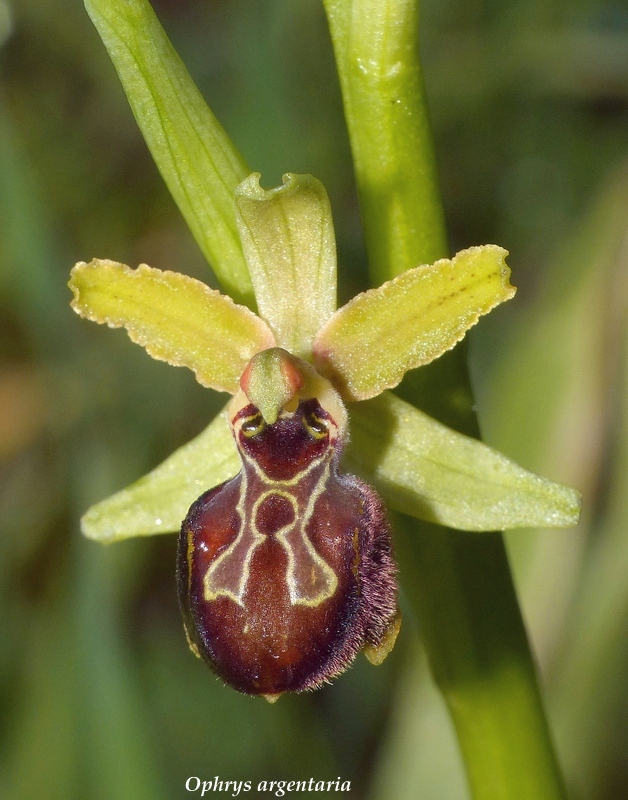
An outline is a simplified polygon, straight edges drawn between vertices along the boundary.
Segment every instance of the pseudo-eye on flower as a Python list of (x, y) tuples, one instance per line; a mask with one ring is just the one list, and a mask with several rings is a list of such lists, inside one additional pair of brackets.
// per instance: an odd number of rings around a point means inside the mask
[(392, 649), (398, 628), (396, 572), (384, 506), (369, 481), (393, 510), (467, 530), (574, 524), (578, 514), (578, 493), (527, 472), (479, 442), (452, 431), (390, 393), (407, 371), (427, 363), (455, 345), (480, 316), (513, 295), (504, 249), (491, 245), (464, 250), (453, 258), (413, 269), (335, 310), (336, 256), (329, 204), (322, 184), (308, 176), (285, 176), (283, 186), (264, 192), (255, 173), (238, 186), (235, 195), (237, 225), (260, 316), (186, 275), (100, 260), (78, 264), (72, 272), (73, 308), (84, 317), (127, 330), (153, 357), (193, 369), (200, 384), (234, 395), (226, 410), (200, 435), (139, 482), (91, 508), (81, 522), (86, 535), (104, 542), (180, 529), (177, 574), (180, 603), (190, 645), (230, 686), (272, 700), (284, 692), (316, 688), (345, 669), (361, 649), (376, 664)]

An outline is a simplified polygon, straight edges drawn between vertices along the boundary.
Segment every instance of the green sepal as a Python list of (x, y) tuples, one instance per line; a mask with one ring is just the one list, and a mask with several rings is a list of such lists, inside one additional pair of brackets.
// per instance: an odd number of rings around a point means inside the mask
[(132, 537), (174, 532), (179, 530), (190, 506), (202, 493), (237, 474), (241, 465), (224, 410), (212, 422), (200, 435), (176, 451), (159, 466), (130, 486), (91, 507), (81, 519), (82, 532), (87, 537), (105, 543), (109, 543)]
[(74, 294), (72, 308), (83, 317), (114, 327), (125, 327), (132, 341), (142, 345), (153, 358), (192, 369), (201, 385), (234, 394), (238, 390), (240, 377), (252, 355), (274, 345), (272, 333), (264, 322), (246, 307), (237, 305), (227, 296), (184, 274), (154, 269), (143, 264), (135, 270), (113, 261), (95, 259), (88, 264), (81, 262), (73, 268), (69, 285)]
[(336, 309), (336, 248), (330, 204), (323, 185), (310, 175), (283, 175), (283, 185), (269, 190), (262, 189), (259, 184), (260, 173), (253, 173), (236, 190), (237, 218), (242, 244), (255, 290), (259, 313), (268, 323), (275, 334), (278, 345), (301, 358), (309, 358), (316, 333)]
[(233, 204), (233, 191), (249, 172), (243, 159), (209, 108), (171, 44), (147, 0), (85, 0), (85, 6), (105, 45), (119, 76), (143, 136), (170, 191), (198, 244), (219, 279), (224, 290), (240, 303), (253, 304), (252, 288), (238, 235)]
[(452, 348), (479, 319), (500, 303), (512, 297), (516, 291), (509, 283), (510, 270), (504, 260), (508, 252), (494, 244), (462, 250), (452, 259), (445, 259), (409, 270), (379, 287), (360, 294), (336, 312), (318, 334), (314, 344), (314, 358), (317, 369), (331, 380), (346, 400), (366, 400), (398, 385), (407, 370), (427, 364)]
[(475, 439), (463, 435), (443, 425), (387, 391), (378, 398), (350, 406), (351, 439), (346, 458), (347, 466), (371, 482), (391, 508), (417, 518), (463, 530), (488, 531), (527, 527), (567, 527), (577, 524), (580, 511), (580, 497), (577, 491), (550, 481), (525, 470), (501, 454)]

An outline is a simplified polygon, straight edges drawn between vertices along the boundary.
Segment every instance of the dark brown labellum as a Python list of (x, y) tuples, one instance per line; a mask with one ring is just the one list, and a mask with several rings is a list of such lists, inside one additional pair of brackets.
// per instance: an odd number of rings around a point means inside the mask
[(190, 644), (222, 679), (243, 693), (270, 695), (317, 688), (346, 669), (362, 647), (379, 647), (394, 623), (397, 605), (396, 567), (392, 557), (389, 529), (381, 502), (372, 488), (357, 478), (337, 472), (343, 433), (316, 399), (306, 399), (292, 413), (284, 410), (273, 424), (267, 425), (254, 404), (244, 405), (231, 421), (243, 468), (235, 478), (205, 493), (193, 504), (183, 524), (179, 540), (177, 573), (180, 602)]

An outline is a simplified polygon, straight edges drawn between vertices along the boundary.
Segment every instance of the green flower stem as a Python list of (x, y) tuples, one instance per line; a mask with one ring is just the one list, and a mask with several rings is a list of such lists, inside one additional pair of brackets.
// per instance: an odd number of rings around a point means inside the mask
[(416, 47), (418, 4), (415, 0), (324, 0), (331, 31), (341, 85), (355, 168), (366, 241), (371, 265), (373, 285), (378, 285), (409, 268), (431, 263), (447, 254), (447, 242), (430, 129), (425, 104), (415, 102), (423, 93), (423, 79)]
[(449, 531), (427, 523), (396, 517), (397, 550), (402, 568), (402, 587), (418, 616), (433, 675), (446, 700), (457, 733), (472, 796), (476, 800), (557, 800), (566, 796), (552, 746), (525, 631), (513, 587), (502, 537), (499, 533), (478, 534)]
[[(536, 675), (501, 535), (462, 533), (399, 517), (399, 541), (404, 587), (421, 621), (424, 638), (434, 676), (446, 699), (458, 736), (474, 800), (555, 800), (566, 797), (545, 717)], [(446, 256), (446, 239), (416, 45), (418, 3), (414, 0), (325, 0), (339, 71), (356, 172), (373, 282), (377, 284), (407, 269)], [(459, 347), (432, 367), (423, 368), (416, 380), (404, 384), (402, 394), (428, 411), (438, 407), (440, 419), (465, 433), (478, 436), (463, 348)]]

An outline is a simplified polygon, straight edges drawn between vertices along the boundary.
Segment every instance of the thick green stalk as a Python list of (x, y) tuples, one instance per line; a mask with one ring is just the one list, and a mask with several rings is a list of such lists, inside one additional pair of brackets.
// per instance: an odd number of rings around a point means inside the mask
[(557, 800), (565, 795), (548, 730), (527, 640), (511, 579), (501, 533), (482, 534), (447, 531), (426, 523), (418, 524), (408, 518), (396, 518), (397, 548), (402, 571), (403, 587), (421, 622), (421, 628), (434, 677), (446, 700), (458, 737), (472, 796), (476, 800)]
[(443, 214), (426, 105), (415, 101), (422, 96), (423, 78), (416, 50), (416, 37), (418, 25), (418, 5), (416, 0), (324, 0), (332, 34), (357, 179), (366, 240), (373, 280), (376, 285), (405, 270), (443, 257), (447, 250)]
[[(566, 797), (545, 717), (535, 671), (501, 535), (457, 532), (399, 517), (398, 544), (404, 587), (419, 616), (432, 670), (449, 708), (458, 736), (473, 797), (477, 800), (556, 800)], [(325, 0), (339, 71), (356, 172), (373, 282), (381, 282), (407, 269), (447, 255), (445, 232), (416, 45), (418, 14), (417, 0)], [(463, 348), (458, 348), (405, 383), (401, 394), (464, 433), (478, 435)]]

